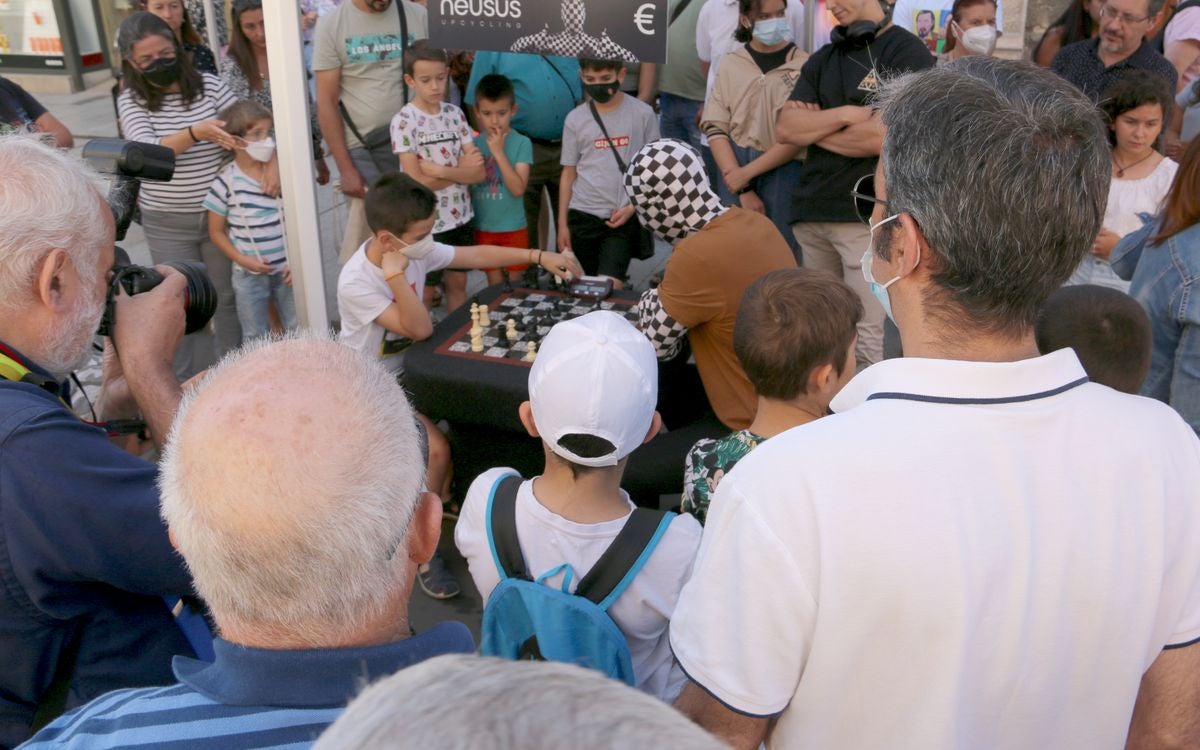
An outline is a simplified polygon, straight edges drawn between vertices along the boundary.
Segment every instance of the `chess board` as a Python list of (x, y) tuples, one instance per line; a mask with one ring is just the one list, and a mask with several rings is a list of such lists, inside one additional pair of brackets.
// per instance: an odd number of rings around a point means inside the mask
[[(537, 350), (552, 326), (561, 321), (577, 317), (598, 310), (611, 310), (621, 314), (633, 323), (637, 321), (636, 300), (619, 299), (593, 300), (580, 299), (560, 292), (525, 289), (514, 289), (498, 296), (488, 304), (489, 324), (484, 327), (482, 338), (483, 348), (481, 352), (471, 352), (470, 331), (472, 324), (470, 319), (459, 329), (450, 335), (436, 350), (437, 354), (529, 367), (532, 363), (524, 360), (529, 342), (534, 342)], [(516, 338), (510, 340), (507, 335), (507, 322), (510, 318), (515, 321)]]

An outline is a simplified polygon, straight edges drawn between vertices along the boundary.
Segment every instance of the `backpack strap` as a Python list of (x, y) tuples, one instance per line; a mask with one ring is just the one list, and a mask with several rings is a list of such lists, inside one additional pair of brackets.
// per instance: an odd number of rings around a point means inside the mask
[(515, 508), (517, 493), (523, 479), (519, 474), (506, 474), (493, 485), (488, 502), (486, 514), (486, 527), (489, 544), (501, 581), (511, 577), (522, 579), (530, 579), (520, 547), (516, 529)]
[(576, 595), (584, 597), (606, 610), (626, 589), (647, 561), (676, 514), (672, 512), (642, 508), (636, 508), (622, 529), (597, 562), (580, 581), (575, 591)]

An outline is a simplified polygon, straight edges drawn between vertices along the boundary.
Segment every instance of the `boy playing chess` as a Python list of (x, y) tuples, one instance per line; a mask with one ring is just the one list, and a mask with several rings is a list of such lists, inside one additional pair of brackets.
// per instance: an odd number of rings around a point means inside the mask
[[(414, 342), (428, 338), (433, 332), (433, 323), (422, 299), (427, 273), (448, 268), (466, 270), (534, 262), (566, 281), (581, 276), (581, 270), (573, 257), (537, 250), (484, 246), (455, 247), (435, 242), (432, 233), (436, 217), (437, 199), (432, 191), (407, 174), (394, 172), (383, 175), (368, 191), (365, 201), (366, 221), (373, 235), (349, 259), (339, 275), (337, 299), (342, 325), (339, 340), (358, 351), (381, 358), (386, 366), (400, 377), (403, 369), (403, 352)], [(428, 489), (446, 498), (451, 476), (449, 442), (428, 418), (418, 415), (426, 427), (429, 440)], [(437, 557), (420, 571), (419, 582), (424, 591), (435, 598), (448, 598), (458, 593), (458, 586)]]

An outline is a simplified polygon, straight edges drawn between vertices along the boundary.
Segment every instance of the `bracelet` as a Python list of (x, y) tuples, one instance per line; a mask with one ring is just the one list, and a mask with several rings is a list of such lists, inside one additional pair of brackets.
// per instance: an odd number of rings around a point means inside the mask
[(399, 276), (403, 276), (405, 272), (403, 271), (399, 271), (385, 277), (385, 282), (389, 282), (393, 279)]
[(200, 139), (197, 138), (194, 133), (191, 125), (187, 126), (187, 131), (190, 137), (195, 143), (199, 143)]

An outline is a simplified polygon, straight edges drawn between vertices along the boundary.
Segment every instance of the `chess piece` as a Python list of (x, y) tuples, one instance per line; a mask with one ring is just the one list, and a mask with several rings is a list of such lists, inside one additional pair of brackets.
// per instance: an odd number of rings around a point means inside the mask
[(536, 346), (535, 342), (531, 340), (532, 341), (527, 342), (527, 351), (523, 359), (524, 361), (531, 362), (535, 361), (536, 355)]
[(516, 330), (516, 321), (510, 317), (507, 321), (506, 336), (509, 341), (514, 341), (518, 338), (518, 334)]
[(485, 304), (479, 306), (479, 319), (478, 317), (479, 324), (482, 328), (486, 328), (490, 327), (491, 323), (488, 306)]
[(479, 306), (477, 302), (473, 302), (470, 309), (470, 314), (471, 320), (473, 324), (477, 323), (478, 319), (478, 314)]
[(472, 352), (478, 353), (483, 351), (482, 329), (475, 327), (471, 329), (470, 338), (470, 348)]

